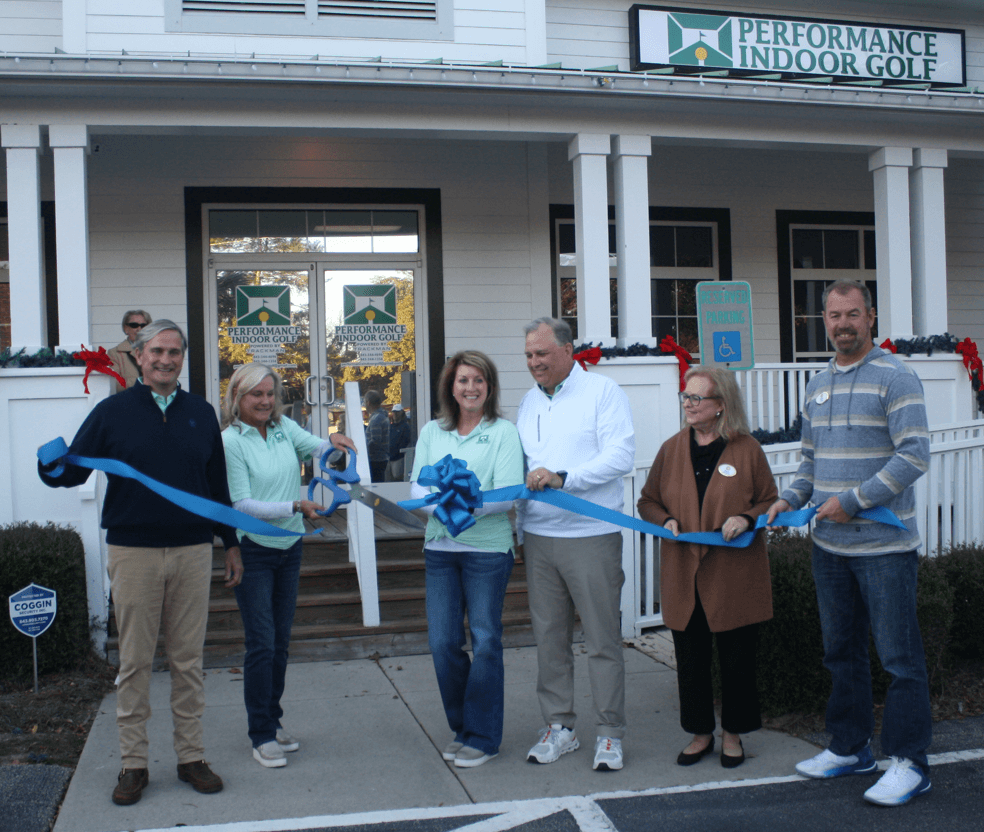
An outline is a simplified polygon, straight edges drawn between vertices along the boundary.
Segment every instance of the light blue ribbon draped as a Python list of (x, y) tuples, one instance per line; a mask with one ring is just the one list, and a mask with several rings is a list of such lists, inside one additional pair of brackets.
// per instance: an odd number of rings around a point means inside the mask
[[(303, 537), (320, 535), (320, 531), (308, 534), (286, 530), (212, 500), (169, 486), (141, 473), (129, 465), (118, 460), (84, 457), (68, 453), (68, 448), (63, 438), (59, 437), (38, 448), (37, 457), (43, 465), (60, 464), (49, 474), (53, 477), (61, 476), (66, 463), (138, 481), (150, 490), (177, 506), (198, 516), (253, 534), (280, 537)], [(360, 480), (355, 470), (355, 456), (351, 453), (348, 468), (341, 472), (330, 469), (326, 460), (331, 451), (325, 451), (320, 460), (321, 470), (328, 475), (328, 479), (315, 478), (309, 486), (308, 494), (310, 499), (316, 484), (320, 483), (329, 489), (333, 497), (331, 505), (317, 514), (328, 517), (338, 506), (352, 501), (350, 495), (338, 486), (336, 482), (356, 483)]]
[[(683, 533), (675, 536), (665, 528), (613, 510), (599, 506), (568, 493), (554, 489), (532, 492), (523, 485), (510, 486), (482, 492), (477, 478), (464, 462), (448, 455), (434, 465), (422, 467), (418, 480), (421, 485), (437, 487), (441, 490), (418, 500), (401, 501), (399, 505), (408, 511), (434, 505), (434, 515), (446, 525), (453, 538), (475, 524), (472, 511), (485, 503), (506, 502), (521, 499), (543, 502), (576, 514), (603, 521), (625, 528), (680, 542), (745, 549), (752, 541), (757, 531), (767, 526), (799, 527), (808, 524), (818, 511), (817, 507), (779, 513), (770, 525), (765, 514), (759, 515), (751, 529), (727, 542), (718, 531)], [(905, 524), (889, 508), (878, 506), (858, 511), (858, 517), (906, 530)]]

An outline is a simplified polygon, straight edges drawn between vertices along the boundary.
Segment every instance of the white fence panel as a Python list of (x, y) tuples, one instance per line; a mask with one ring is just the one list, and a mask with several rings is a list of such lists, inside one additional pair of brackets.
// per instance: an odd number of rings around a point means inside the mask
[(826, 362), (795, 364), (758, 364), (753, 369), (734, 372), (743, 394), (747, 414), (752, 430), (763, 429), (772, 432), (791, 426), (802, 409), (807, 384), (812, 377), (826, 367)]

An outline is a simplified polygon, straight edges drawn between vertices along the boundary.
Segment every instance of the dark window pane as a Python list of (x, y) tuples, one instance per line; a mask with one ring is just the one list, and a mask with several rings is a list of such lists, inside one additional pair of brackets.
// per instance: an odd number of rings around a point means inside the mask
[(657, 267), (672, 267), (676, 265), (674, 234), (673, 226), (650, 226), (650, 237), (651, 265)]
[(557, 231), (558, 237), (559, 254), (572, 254), (576, 252), (575, 241), (575, 228), (573, 223), (563, 223), (558, 225)]
[(617, 317), (618, 313), (617, 279), (611, 277), (610, 282), (610, 313), (613, 317)]
[(677, 314), (682, 315), (690, 315), (696, 317), (696, 287), (699, 281), (693, 280), (678, 280), (676, 290), (676, 304)]
[(676, 233), (677, 267), (709, 267), (713, 266), (712, 247), (712, 235), (710, 227), (700, 227), (682, 226), (675, 229)]
[(562, 319), (564, 319), (568, 324), (571, 328), (572, 332), (572, 336), (575, 346), (578, 342), (578, 323), (576, 317), (566, 317)]
[(616, 236), (616, 229), (614, 223), (610, 223), (608, 227), (609, 249), (609, 253), (613, 254), (617, 253)]
[(792, 229), (793, 269), (811, 269), (823, 267), (823, 233), (818, 229)]
[(307, 237), (307, 211), (258, 211), (258, 235), (262, 237)]
[(864, 269), (876, 269), (876, 254), (875, 231), (868, 229), (863, 232), (864, 260)]
[(676, 339), (677, 343), (693, 355), (699, 354), (699, 344), (697, 319), (689, 317), (680, 317), (678, 325), (679, 334)]
[(794, 322), (795, 336), (795, 347), (797, 352), (821, 352), (830, 351), (822, 318), (816, 317), (796, 317)]
[(573, 316), (576, 317), (577, 313), (576, 278), (561, 278), (560, 283), (560, 315), (564, 318)]
[(828, 230), (823, 231), (824, 239), (824, 267), (828, 269), (859, 269), (858, 234), (856, 230)]
[(651, 279), (652, 305), (652, 313), (655, 315), (672, 315), (676, 313), (675, 292), (675, 281), (663, 279)]
[(257, 236), (257, 214), (256, 210), (238, 211), (212, 210), (209, 214), (209, 233), (212, 238), (232, 238), (253, 237)]
[(797, 280), (793, 282), (794, 304), (795, 315), (821, 315), (823, 310), (822, 297), (827, 281)]
[(657, 338), (661, 340), (669, 334), (676, 340), (677, 332), (676, 319), (672, 317), (653, 317), (653, 337)]
[(416, 211), (377, 211), (373, 210), (372, 217), (373, 251), (385, 253), (400, 252), (415, 252), (419, 251), (418, 240), (418, 216)]

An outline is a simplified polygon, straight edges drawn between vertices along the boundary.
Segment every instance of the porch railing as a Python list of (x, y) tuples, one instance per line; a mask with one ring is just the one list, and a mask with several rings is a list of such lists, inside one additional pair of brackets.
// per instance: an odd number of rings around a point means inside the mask
[(752, 430), (761, 429), (773, 432), (790, 427), (795, 421), (802, 408), (807, 384), (812, 377), (826, 367), (826, 362), (797, 364), (758, 364), (753, 369), (734, 372), (743, 395), (746, 411)]
[[(922, 539), (922, 553), (934, 555), (947, 546), (984, 542), (984, 421), (968, 421), (939, 427), (930, 431), (930, 468), (916, 483), (917, 518)], [(663, 624), (659, 600), (659, 539), (651, 535), (624, 531), (623, 566), (626, 578), (622, 601), (623, 637), (634, 638), (641, 630)], [(794, 480), (800, 461), (800, 442), (764, 446), (780, 494)], [(624, 478), (626, 509), (632, 508), (633, 513), (649, 471), (648, 467), (640, 467)]]

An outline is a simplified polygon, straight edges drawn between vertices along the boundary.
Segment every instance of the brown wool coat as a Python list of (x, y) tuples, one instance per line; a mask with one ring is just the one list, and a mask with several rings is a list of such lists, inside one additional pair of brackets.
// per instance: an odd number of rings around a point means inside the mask
[[(727, 517), (744, 514), (754, 518), (766, 512), (779, 495), (764, 453), (758, 441), (749, 436), (736, 437), (726, 445), (706, 491), (702, 512), (698, 508), (697, 486), (690, 454), (690, 430), (688, 426), (664, 443), (656, 457), (638, 503), (639, 514), (645, 520), (661, 526), (670, 518), (677, 519), (681, 533), (720, 530)], [(712, 632), (725, 631), (771, 619), (773, 615), (770, 570), (764, 532), (759, 532), (750, 546), (744, 549), (673, 542), (667, 539), (661, 539), (660, 575), (661, 579), (661, 609), (666, 626), (677, 631), (685, 630), (695, 607), (695, 585)], [(719, 472), (722, 465), (732, 465), (737, 471), (736, 476), (726, 477)]]
[[(127, 388), (131, 387), (142, 374), (135, 360), (135, 355), (132, 351), (132, 344), (125, 338), (122, 342), (106, 352), (112, 361), (114, 370), (125, 379)], [(124, 389), (114, 378), (113, 383), (113, 394), (117, 393)]]

